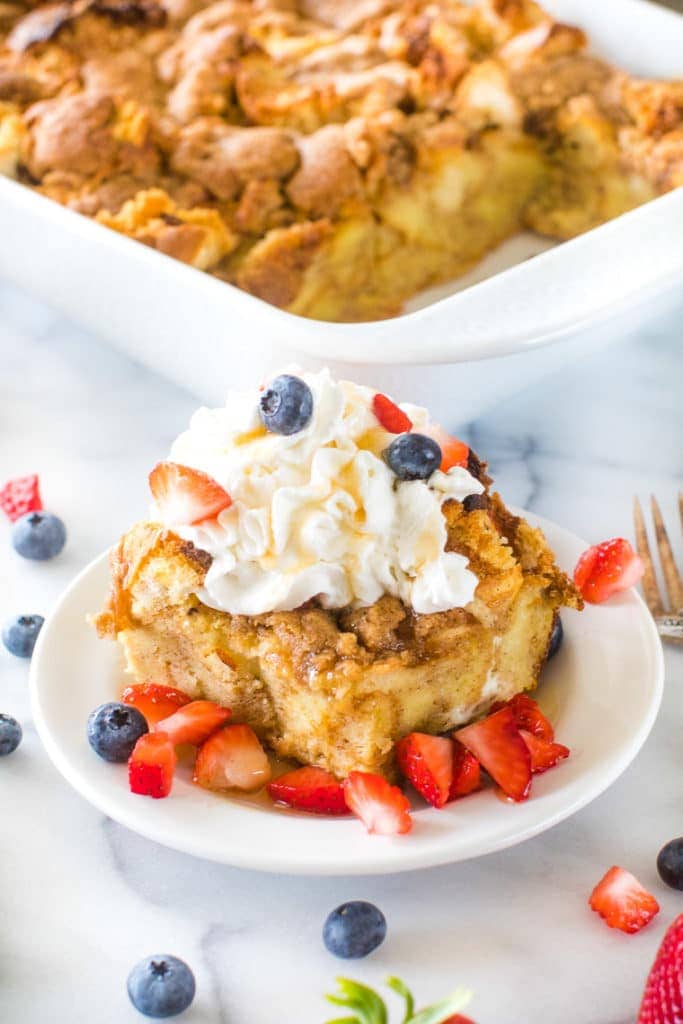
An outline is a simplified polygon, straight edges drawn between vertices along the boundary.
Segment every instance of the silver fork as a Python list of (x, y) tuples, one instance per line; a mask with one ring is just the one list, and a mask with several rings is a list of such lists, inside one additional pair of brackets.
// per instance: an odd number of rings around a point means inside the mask
[[(654, 618), (661, 638), (666, 642), (683, 645), (683, 581), (676, 565), (672, 549), (657, 500), (651, 495), (651, 510), (662, 573), (668, 597), (668, 606), (666, 605), (657, 581), (642, 510), (638, 498), (634, 498), (634, 519), (637, 550), (644, 564), (644, 574), (641, 581), (644, 598)], [(679, 513), (683, 527), (683, 495), (679, 494)]]

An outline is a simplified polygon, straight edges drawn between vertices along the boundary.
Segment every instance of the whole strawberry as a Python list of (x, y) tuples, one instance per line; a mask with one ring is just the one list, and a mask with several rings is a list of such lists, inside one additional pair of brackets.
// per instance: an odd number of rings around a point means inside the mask
[(647, 980), (637, 1024), (683, 1024), (683, 913), (675, 919), (668, 930), (661, 944)]

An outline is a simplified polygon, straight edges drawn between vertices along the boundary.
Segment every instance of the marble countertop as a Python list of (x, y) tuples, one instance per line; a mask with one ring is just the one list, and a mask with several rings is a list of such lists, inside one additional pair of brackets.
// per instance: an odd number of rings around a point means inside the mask
[[(390, 973), (402, 975), (425, 1004), (462, 983), (476, 992), (469, 1012), (478, 1024), (633, 1024), (648, 968), (668, 922), (683, 909), (683, 895), (664, 888), (655, 871), (659, 846), (680, 832), (683, 652), (667, 651), (666, 694), (655, 730), (633, 765), (607, 793), (567, 822), (516, 848), (467, 863), (405, 875), (363, 879), (307, 879), (249, 873), (190, 858), (142, 839), (102, 816), (71, 789), (49, 761), (31, 724), (26, 665), (0, 649), (0, 708), (21, 720), (26, 736), (18, 753), (0, 762), (0, 797), (3, 825), (0, 846), (0, 1018), (8, 1024), (133, 1024), (142, 1020), (128, 1002), (124, 983), (130, 967), (145, 954), (167, 951), (185, 958), (197, 974), (198, 998), (182, 1020), (190, 1024), (318, 1024), (334, 1016), (321, 998), (340, 973), (377, 985)], [(1, 522), (0, 621), (18, 612), (47, 612), (65, 584), (146, 508), (145, 476), (197, 404), (191, 396), (157, 378), (8, 285), (0, 286), (0, 480), (38, 469), (46, 503), (66, 520), (70, 543), (53, 563), (30, 565), (10, 552), (7, 526)], [(489, 458), (498, 486), (509, 501), (550, 517), (592, 541), (630, 532), (632, 494), (658, 493), (672, 524), (682, 466), (681, 313), (651, 321), (647, 329), (520, 393), (468, 427), (468, 439)], [(624, 863), (656, 894), (663, 911), (648, 929), (632, 938), (608, 929), (588, 910), (586, 898), (600, 875), (613, 863)], [(385, 911), (389, 929), (386, 943), (366, 962), (335, 961), (322, 947), (320, 931), (329, 909), (352, 897), (370, 899)]]

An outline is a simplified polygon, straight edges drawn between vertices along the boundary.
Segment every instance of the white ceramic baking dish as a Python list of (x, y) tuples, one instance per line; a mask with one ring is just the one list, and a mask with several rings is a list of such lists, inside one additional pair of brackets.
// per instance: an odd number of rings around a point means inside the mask
[[(330, 365), (336, 372), (379, 386), (400, 398), (425, 404), (449, 427), (467, 420), (495, 401), (617, 335), (634, 330), (658, 305), (677, 301), (683, 280), (683, 189), (679, 189), (574, 240), (551, 248), (528, 235), (508, 243), (465, 279), (419, 296), (401, 317), (364, 324), (329, 324), (292, 316), (209, 276), (105, 229), (14, 182), (0, 178), (0, 273), (32, 291), (148, 366), (188, 388), (208, 402), (220, 402), (228, 387), (249, 386), (273, 369), (291, 363), (309, 366)], [(643, 0), (547, 0), (545, 5), (559, 19), (581, 25), (589, 32), (595, 50), (633, 73), (661, 77), (683, 76), (683, 17)]]

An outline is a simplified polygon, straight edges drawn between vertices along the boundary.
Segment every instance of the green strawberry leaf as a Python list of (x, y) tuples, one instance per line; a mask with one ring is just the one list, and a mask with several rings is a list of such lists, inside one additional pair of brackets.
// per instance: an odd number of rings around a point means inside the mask
[[(375, 991), (351, 979), (340, 977), (337, 980), (340, 994), (325, 996), (330, 1003), (353, 1011), (354, 1015), (328, 1021), (326, 1024), (388, 1024), (388, 1017), (385, 1003)], [(388, 977), (386, 984), (405, 1000), (405, 1012), (402, 1024), (444, 1024), (452, 1016), (463, 1010), (470, 1001), (472, 993), (464, 989), (460, 988), (444, 999), (414, 1014), (414, 1000), (411, 992), (402, 980), (396, 977)]]
[(405, 1013), (402, 1024), (409, 1024), (413, 1016), (414, 1010), (414, 1000), (411, 992), (402, 980), (396, 977), (392, 976), (387, 979), (386, 984), (402, 997), (405, 1001)]
[(355, 1016), (327, 1022), (327, 1024), (388, 1024), (386, 1005), (379, 995), (371, 989), (350, 979), (339, 977), (337, 981), (341, 994), (326, 996), (327, 1000), (333, 1004), (347, 1008), (355, 1012)]
[(464, 1009), (471, 1000), (472, 993), (467, 990), (460, 988), (444, 999), (422, 1010), (410, 1019), (409, 1024), (442, 1024), (450, 1017)]
[(334, 1020), (326, 1022), (326, 1024), (358, 1024), (358, 1017), (346, 1017), (344, 1018), (335, 1018)]

